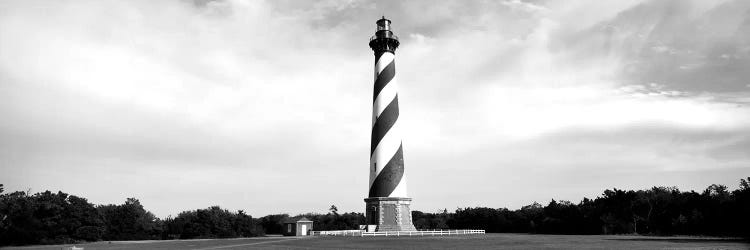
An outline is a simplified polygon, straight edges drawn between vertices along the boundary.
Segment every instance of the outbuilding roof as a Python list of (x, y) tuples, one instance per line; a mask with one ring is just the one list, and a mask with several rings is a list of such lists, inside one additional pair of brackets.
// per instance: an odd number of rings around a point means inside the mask
[(283, 221), (283, 223), (288, 223), (305, 222), (313, 222), (305, 217), (294, 217), (292, 218), (288, 218)]

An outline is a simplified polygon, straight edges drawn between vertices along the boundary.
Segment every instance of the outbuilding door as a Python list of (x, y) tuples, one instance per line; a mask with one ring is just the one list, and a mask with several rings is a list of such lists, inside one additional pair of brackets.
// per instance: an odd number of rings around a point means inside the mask
[(302, 224), (301, 227), (301, 234), (299, 235), (307, 235), (307, 231), (306, 224)]

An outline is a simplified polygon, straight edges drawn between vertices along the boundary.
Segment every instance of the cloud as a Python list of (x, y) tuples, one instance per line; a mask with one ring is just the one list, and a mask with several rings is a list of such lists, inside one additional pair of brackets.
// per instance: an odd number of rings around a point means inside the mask
[[(226, 1), (103, 1), (75, 2), (7, 1), (0, 3), (0, 113), (6, 122), (0, 123), (0, 181), (9, 189), (61, 190), (81, 195), (97, 203), (117, 203), (134, 195), (159, 216), (216, 204), (261, 216), (269, 213), (323, 211), (334, 204), (346, 211), (360, 211), (366, 189), (373, 59), (367, 44), (377, 18), (386, 14), (402, 41), (396, 59), (405, 134), (404, 143), (409, 188), (417, 209), (429, 211), (443, 207), (482, 205), (511, 208), (552, 198), (576, 199), (597, 194), (604, 188), (640, 188), (662, 185), (700, 189), (711, 183), (733, 185), (738, 174), (747, 170), (747, 133), (750, 126), (749, 95), (742, 68), (747, 58), (746, 5), (740, 1), (703, 2), (647, 1), (590, 2), (518, 1), (477, 2), (433, 1)], [(514, 193), (520, 185), (531, 190)], [(701, 39), (703, 30), (713, 35)]]
[(579, 32), (564, 35), (566, 42), (558, 47), (567, 50), (573, 48), (574, 55), (590, 60), (592, 54), (606, 55), (617, 58), (622, 64), (620, 71), (622, 81), (632, 84), (655, 82), (668, 86), (668, 88), (683, 91), (696, 91), (726, 92), (741, 91), (747, 77), (747, 70), (750, 56), (748, 48), (750, 16), (747, 11), (750, 7), (746, 1), (717, 1), (713, 2), (691, 1), (646, 1), (631, 8), (622, 11), (612, 18), (601, 20), (598, 24)]

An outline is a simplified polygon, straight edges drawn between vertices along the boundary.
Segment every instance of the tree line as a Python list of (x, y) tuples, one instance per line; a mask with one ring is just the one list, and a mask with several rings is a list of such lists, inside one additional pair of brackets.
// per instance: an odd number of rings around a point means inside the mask
[[(412, 220), (419, 230), (449, 229), (483, 229), (490, 233), (499, 232), (557, 234), (596, 234), (697, 235), (734, 236), (750, 237), (750, 177), (740, 180), (739, 189), (731, 191), (724, 185), (711, 185), (701, 192), (683, 192), (674, 187), (655, 187), (645, 190), (605, 190), (602, 195), (593, 199), (585, 198), (577, 203), (553, 200), (544, 206), (536, 202), (518, 209), (476, 207), (472, 208), (459, 208), (451, 212), (446, 209), (436, 213), (412, 211)], [(269, 234), (281, 234), (283, 223), (291, 215), (277, 214), (254, 218), (241, 210), (234, 212), (214, 206), (208, 208), (180, 212), (176, 217), (160, 219), (144, 208), (140, 201), (130, 197), (122, 204), (93, 205), (84, 198), (60, 192), (55, 193), (48, 191), (32, 194), (22, 191), (3, 193), (3, 187), (0, 183), (0, 245), (51, 244), (106, 240), (146, 240), (175, 239), (254, 237)], [(308, 213), (300, 215), (313, 221), (313, 230), (341, 230), (356, 229), (366, 221), (363, 213), (339, 213), (335, 206), (331, 206), (327, 214)]]
[[(3, 185), (0, 183), (0, 245), (57, 244), (98, 241), (129, 240), (153, 240), (176, 239), (255, 237), (270, 234), (281, 234), (284, 221), (291, 217), (287, 214), (270, 215), (259, 218), (254, 218), (241, 210), (233, 212), (217, 206), (181, 212), (175, 217), (171, 216), (161, 219), (145, 209), (138, 199), (129, 198), (122, 204), (94, 205), (84, 198), (58, 191), (57, 193), (48, 191), (32, 194), (22, 191), (3, 193)], [(301, 214), (314, 222), (314, 230), (354, 229), (365, 222), (362, 213), (339, 213), (333, 205), (329, 214)]]
[(460, 208), (449, 214), (446, 209), (439, 213), (425, 213), (413, 211), (413, 221), (418, 229), (464, 228), (469, 229), (483, 229), (489, 232), (560, 234), (631, 234), (654, 235), (702, 235), (750, 237), (750, 177), (740, 180), (739, 190), (729, 191), (725, 185), (711, 185), (701, 192), (690, 191), (684, 192), (675, 187), (656, 187), (646, 190), (629, 191), (616, 189), (605, 190), (602, 195), (594, 199), (585, 198), (577, 204), (562, 200), (551, 200), (545, 207), (536, 202), (516, 210), (488, 208), (484, 207)]
[(175, 217), (160, 219), (145, 209), (138, 199), (128, 198), (124, 204), (93, 205), (84, 198), (60, 192), (55, 193), (48, 191), (32, 194), (28, 192), (18, 191), (0, 195), (0, 245), (55, 244), (107, 240), (148, 240), (171, 239), (252, 237), (264, 235), (264, 231), (260, 224), (260, 220), (252, 217), (242, 211), (232, 212), (217, 206), (182, 212)]

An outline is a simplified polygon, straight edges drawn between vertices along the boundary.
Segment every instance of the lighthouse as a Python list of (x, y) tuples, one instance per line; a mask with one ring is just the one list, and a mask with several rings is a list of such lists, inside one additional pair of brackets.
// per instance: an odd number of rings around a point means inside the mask
[(399, 103), (395, 64), (395, 52), (399, 45), (398, 37), (394, 35), (390, 28), (391, 21), (384, 17), (376, 21), (377, 27), (375, 35), (370, 38), (369, 46), (374, 52), (375, 57), (371, 144), (369, 175), (369, 187), (368, 196), (365, 200), (366, 206), (366, 218), (369, 230), (373, 229), (377, 231), (416, 231), (412, 221), (410, 208), (411, 198), (407, 198), (407, 187), (404, 164), (404, 153), (401, 135), (403, 131), (399, 118)]

